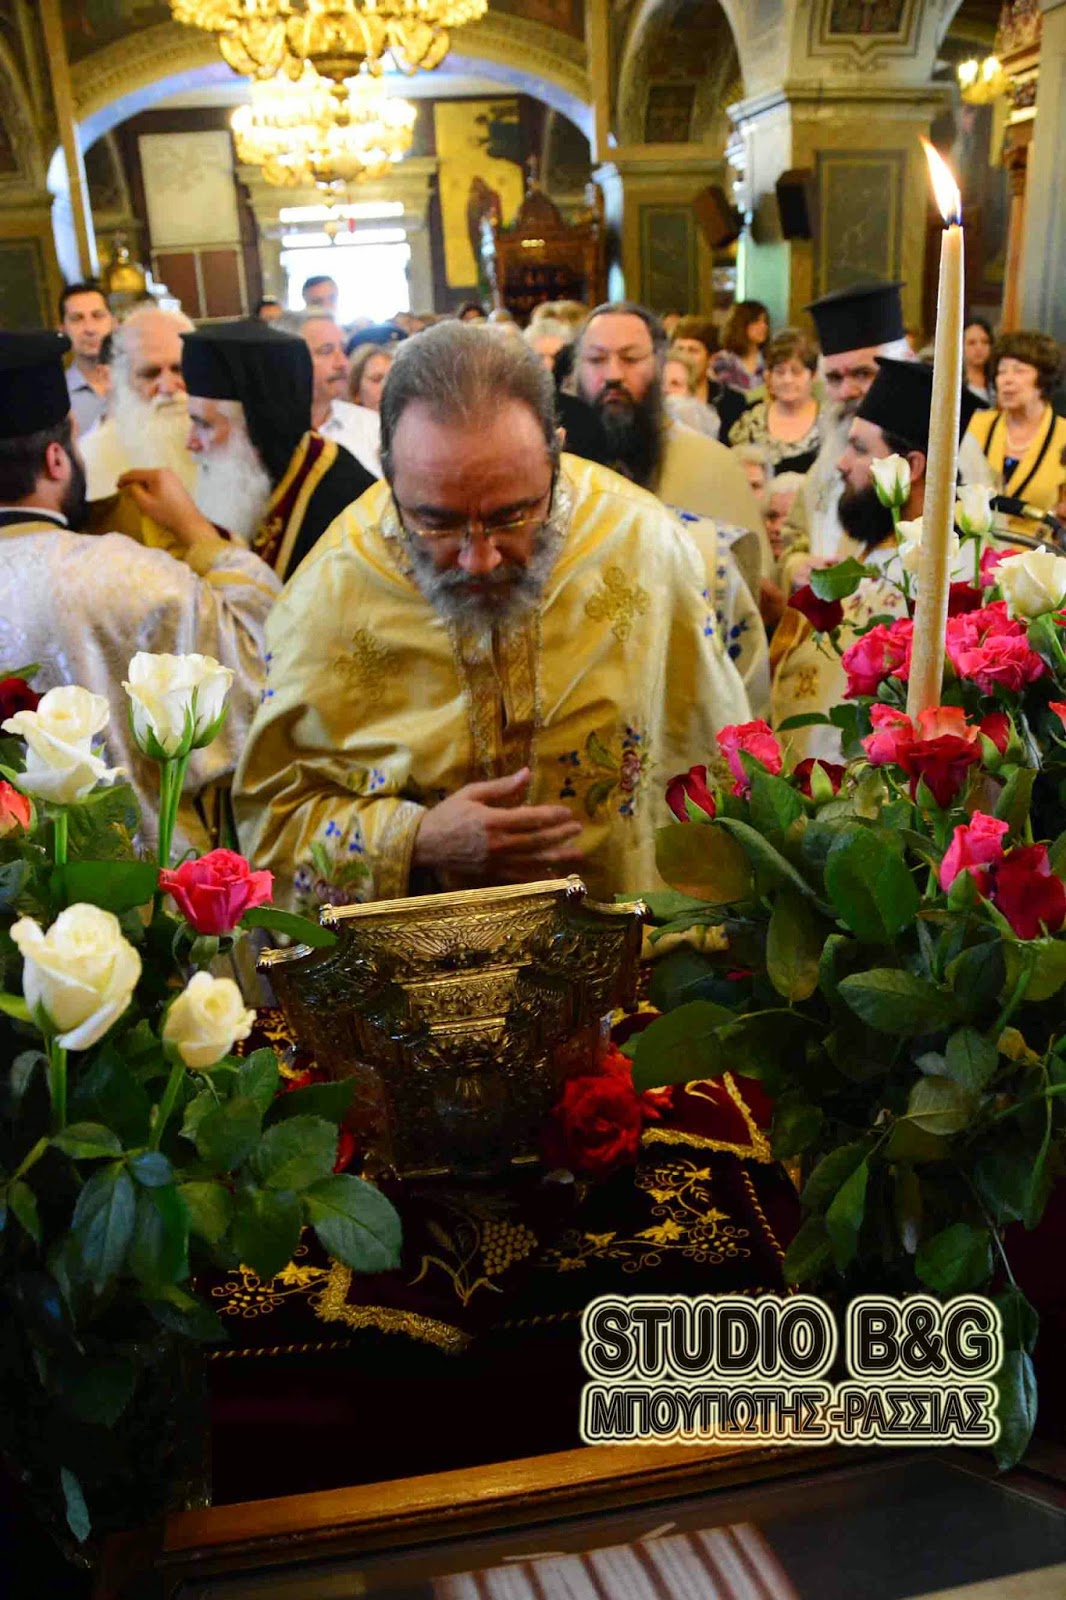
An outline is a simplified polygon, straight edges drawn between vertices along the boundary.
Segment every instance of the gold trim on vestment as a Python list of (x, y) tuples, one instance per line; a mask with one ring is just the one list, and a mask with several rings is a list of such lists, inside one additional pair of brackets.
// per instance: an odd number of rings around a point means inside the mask
[[(300, 533), (310, 500), (327, 473), (336, 462), (341, 447), (335, 440), (323, 439), (323, 448), (318, 458), (308, 471), (289, 515), (285, 534), (274, 563), (274, 569), (278, 576), (284, 580), (291, 555)], [(305, 456), (309, 435), (305, 435), (297, 449), (296, 457), (301, 465)], [(280, 502), (282, 491), (280, 487), (278, 492), (270, 506)], [(289, 474), (282, 483), (287, 483)]]

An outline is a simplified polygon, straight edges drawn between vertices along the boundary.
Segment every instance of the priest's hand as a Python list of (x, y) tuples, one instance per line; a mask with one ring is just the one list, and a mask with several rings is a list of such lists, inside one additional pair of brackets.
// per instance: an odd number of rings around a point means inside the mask
[(520, 804), (533, 778), (529, 768), (501, 779), (467, 785), (425, 813), (415, 840), (412, 865), (456, 874), (489, 884), (528, 882), (578, 865), (583, 855), (574, 843), (582, 827), (567, 807), (558, 805), (529, 806)]
[(141, 513), (168, 531), (186, 548), (210, 541), (222, 544), (217, 528), (201, 514), (176, 473), (171, 468), (144, 468), (125, 472), (117, 480), (117, 487), (130, 493)]

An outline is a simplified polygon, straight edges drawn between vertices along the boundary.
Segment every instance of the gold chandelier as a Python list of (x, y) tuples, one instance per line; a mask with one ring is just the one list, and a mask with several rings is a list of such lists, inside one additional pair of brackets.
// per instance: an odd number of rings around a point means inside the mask
[(401, 71), (432, 70), (443, 60), (450, 46), (449, 31), (485, 15), (488, 0), (169, 0), (174, 20), (217, 34), (223, 59), (238, 73), (267, 80), (282, 72), (295, 80), (308, 60), (324, 76), (340, 83), (363, 68), (378, 73), (387, 55)]
[(260, 167), (267, 182), (282, 186), (313, 186), (336, 191), (351, 183), (383, 175), (411, 149), (417, 112), (411, 103), (389, 96), (380, 80), (362, 74), (345, 85), (329, 84), (307, 64), (296, 82), (283, 75), (270, 82), (254, 82), (251, 87), (251, 103), (235, 109), (231, 121), (239, 161)]
[(956, 70), (962, 100), (968, 103), (978, 105), (990, 104), (1009, 88), (1009, 80), (996, 56), (989, 56), (980, 61), (973, 59), (959, 63)]

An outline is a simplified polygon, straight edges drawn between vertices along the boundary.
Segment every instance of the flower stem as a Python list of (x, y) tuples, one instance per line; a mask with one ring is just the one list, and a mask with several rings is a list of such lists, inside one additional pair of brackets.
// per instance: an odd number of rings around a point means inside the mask
[(48, 1038), (47, 1045), (49, 1084), (52, 1104), (54, 1132), (60, 1132), (66, 1127), (67, 1117), (67, 1050), (63, 1047), (59, 1046), (55, 1038)]
[(149, 1142), (149, 1149), (157, 1150), (167, 1123), (173, 1111), (186, 1069), (184, 1063), (179, 1060), (172, 1067), (163, 1096), (156, 1110)]
[(1022, 1002), (1033, 975), (1035, 963), (1035, 952), (1031, 944), (1025, 951), (1022, 961), (1022, 967), (1011, 994), (1007, 1002), (990, 1031), (990, 1037), (994, 1042), (998, 1039)]
[(65, 865), (67, 861), (68, 843), (68, 813), (64, 808), (56, 811), (54, 818), (53, 854), (55, 865), (60, 866)]

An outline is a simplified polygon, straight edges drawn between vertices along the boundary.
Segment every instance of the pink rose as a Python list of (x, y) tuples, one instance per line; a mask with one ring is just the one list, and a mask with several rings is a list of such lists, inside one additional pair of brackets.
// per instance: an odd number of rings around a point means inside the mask
[(217, 849), (197, 859), (186, 861), (175, 871), (164, 869), (159, 873), (159, 888), (174, 898), (180, 912), (199, 934), (218, 936), (232, 932), (247, 910), (271, 901), (273, 876), (269, 871), (252, 871), (244, 857), (233, 851)]
[(669, 809), (680, 822), (690, 821), (685, 802), (689, 800), (709, 818), (715, 818), (717, 806), (714, 795), (707, 785), (707, 769), (705, 765), (698, 765), (689, 769), (688, 773), (674, 777), (667, 785), (665, 797)]
[(1002, 635), (989, 636), (980, 646), (958, 652), (955, 663), (959, 678), (973, 680), (984, 695), (992, 695), (998, 686), (1016, 694), (1046, 674), (1048, 669), (1042, 657), (1031, 649), (1026, 638)]
[(992, 587), (996, 582), (996, 567), (1012, 552), (1008, 551), (1000, 551), (989, 545), (982, 553), (979, 570), (981, 582), (984, 588)]
[(742, 751), (756, 758), (771, 775), (779, 775), (782, 769), (783, 761), (781, 748), (767, 723), (760, 719), (741, 725), (731, 725), (722, 729), (717, 736), (720, 751), (726, 757), (735, 780), (732, 791), (734, 795), (745, 795), (751, 786), (740, 757)]
[(952, 841), (942, 860), (939, 870), (939, 881), (942, 889), (946, 892), (961, 872), (970, 870), (982, 883), (982, 874), (973, 871), (1002, 860), (1004, 852), (1003, 840), (1009, 829), (1008, 823), (978, 811), (973, 814), (968, 824), (955, 827)]
[(841, 659), (848, 681), (845, 698), (874, 695), (885, 678), (892, 674), (904, 679), (908, 676), (913, 624), (909, 618), (902, 618), (890, 625), (877, 624), (842, 653)]
[(886, 704), (876, 703), (870, 707), (870, 718), (874, 731), (861, 742), (871, 765), (898, 764), (898, 746), (901, 740), (914, 740), (914, 728), (910, 718), (902, 711)]

